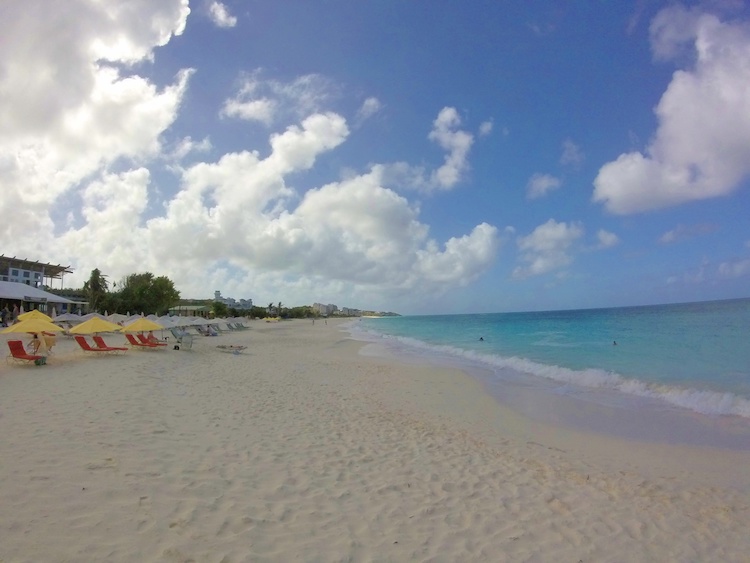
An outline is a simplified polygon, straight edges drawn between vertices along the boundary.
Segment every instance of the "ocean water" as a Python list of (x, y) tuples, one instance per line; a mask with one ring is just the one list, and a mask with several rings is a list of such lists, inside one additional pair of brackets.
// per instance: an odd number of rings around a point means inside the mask
[(366, 318), (351, 324), (352, 335), (383, 344), (404, 354), (440, 359), (471, 371), (480, 372), (497, 393), (503, 393), (503, 385), (537, 387), (610, 405), (665, 407), (716, 417), (739, 417), (750, 421), (750, 299), (635, 307), (541, 312), (392, 317), (374, 319)]

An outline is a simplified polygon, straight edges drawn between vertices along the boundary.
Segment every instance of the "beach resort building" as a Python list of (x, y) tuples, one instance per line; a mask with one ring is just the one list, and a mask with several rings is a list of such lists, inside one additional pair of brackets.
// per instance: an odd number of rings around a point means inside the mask
[(362, 310), (346, 307), (339, 308), (336, 304), (331, 304), (313, 303), (312, 308), (313, 312), (321, 316), (362, 316)]
[(74, 273), (69, 266), (56, 265), (30, 260), (0, 255), (0, 309), (6, 308), (16, 314), (33, 309), (37, 309), (50, 314), (53, 310), (57, 313), (69, 312), (81, 307), (81, 304), (67, 298), (45, 291), (45, 288), (51, 287), (54, 280), (60, 280), (61, 287), (64, 274)]
[(313, 303), (312, 308), (313, 312), (318, 314), (321, 316), (330, 316), (334, 314), (338, 309), (337, 305), (331, 304)]
[(248, 310), (252, 309), (253, 305), (252, 299), (241, 299), (237, 300), (231, 297), (225, 297), (221, 296), (221, 292), (217, 290), (214, 295), (214, 301), (222, 303), (226, 305), (230, 308), (233, 308), (239, 310)]
[(0, 255), (0, 281), (20, 283), (37, 288), (52, 287), (53, 280), (60, 280), (60, 288), (63, 288), (63, 278), (66, 273), (70, 274), (74, 271), (68, 266), (56, 265), (30, 260)]

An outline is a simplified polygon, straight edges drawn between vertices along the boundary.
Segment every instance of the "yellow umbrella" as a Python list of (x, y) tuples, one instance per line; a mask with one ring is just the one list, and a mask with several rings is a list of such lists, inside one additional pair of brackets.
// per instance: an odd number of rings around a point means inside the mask
[(39, 319), (51, 322), (52, 318), (36, 309), (19, 315), (18, 318), (20, 320)]
[(123, 332), (141, 332), (157, 330), (161, 330), (165, 327), (157, 323), (146, 318), (140, 318), (135, 321), (123, 327), (122, 328)]
[(98, 317), (93, 317), (70, 329), (70, 334), (90, 334), (102, 332), (113, 332), (122, 330), (122, 327), (119, 325)]
[(0, 331), (2, 333), (30, 333), (53, 332), (63, 332), (62, 328), (46, 320), (35, 318), (30, 319), (26, 319), (12, 325)]

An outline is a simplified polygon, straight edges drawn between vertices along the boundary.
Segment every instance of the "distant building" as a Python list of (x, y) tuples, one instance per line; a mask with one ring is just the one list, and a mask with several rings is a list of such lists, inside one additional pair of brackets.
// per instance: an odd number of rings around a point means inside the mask
[(334, 314), (338, 309), (337, 305), (332, 304), (328, 304), (314, 303), (312, 307), (313, 312), (317, 313), (321, 316), (330, 316)]
[(211, 307), (206, 305), (198, 305), (195, 304), (191, 305), (181, 305), (170, 308), (169, 313), (170, 315), (185, 316), (193, 317), (194, 316), (206, 318), (210, 317), (212, 313)]
[(336, 304), (330, 304), (314, 303), (311, 308), (313, 312), (321, 316), (362, 316), (362, 310), (346, 307), (339, 308)]
[(51, 287), (53, 280), (60, 280), (60, 287), (62, 288), (64, 274), (69, 274), (73, 273), (69, 266), (56, 265), (30, 260), (0, 255), (0, 281), (22, 283), (42, 290), (44, 286)]
[(227, 307), (232, 308), (239, 310), (248, 310), (252, 309), (253, 305), (252, 299), (241, 299), (237, 300), (233, 298), (229, 297), (222, 297), (221, 292), (217, 290), (214, 295), (214, 301), (222, 303), (226, 305)]
[(362, 311), (358, 309), (355, 309), (347, 307), (342, 307), (339, 314), (342, 316), (360, 316), (362, 315)]

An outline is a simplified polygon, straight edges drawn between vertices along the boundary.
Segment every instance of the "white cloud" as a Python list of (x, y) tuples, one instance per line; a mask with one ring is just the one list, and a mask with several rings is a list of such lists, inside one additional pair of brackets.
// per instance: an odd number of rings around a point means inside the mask
[(271, 79), (263, 79), (263, 70), (258, 69), (242, 76), (240, 86), (236, 95), (226, 100), (220, 113), (223, 116), (258, 121), (268, 126), (280, 118), (300, 119), (314, 112), (322, 111), (330, 100), (338, 95), (337, 88), (328, 80), (320, 75), (312, 74), (301, 76), (289, 82), (284, 82)]
[(372, 166), (372, 173), (376, 175), (384, 186), (400, 190), (415, 190), (427, 193), (438, 191), (446, 191), (455, 187), (463, 178), (464, 173), (469, 169), (468, 154), (473, 142), (473, 136), (465, 131), (458, 129), (461, 121), (455, 108), (446, 107), (442, 109), (433, 123), (433, 128), (427, 137), (431, 140), (436, 142), (449, 153), (445, 156), (444, 164), (437, 169), (430, 172), (422, 166), (411, 165), (405, 162), (385, 163), (376, 164)]
[(232, 99), (226, 100), (221, 112), (222, 116), (235, 117), (251, 121), (258, 121), (268, 126), (272, 123), (278, 103), (268, 98), (261, 98), (243, 102), (237, 99)]
[(223, 3), (214, 0), (209, 7), (209, 14), (210, 18), (217, 27), (228, 28), (234, 27), (237, 23), (237, 18), (231, 15), (228, 9)]
[(730, 261), (721, 263), (718, 268), (718, 273), (721, 278), (736, 278), (750, 275), (750, 259), (744, 259), (742, 260)]
[(697, 224), (695, 225), (678, 225), (676, 228), (666, 232), (659, 238), (659, 242), (663, 244), (669, 244), (682, 241), (696, 237), (712, 233), (716, 231), (718, 227), (716, 225), (708, 224)]
[(616, 245), (620, 242), (619, 238), (616, 234), (609, 232), (605, 230), (599, 230), (597, 233), (598, 244), (597, 248), (602, 249), (611, 247)]
[(578, 167), (584, 162), (585, 156), (580, 147), (570, 139), (565, 139), (562, 144), (562, 153), (560, 159), (560, 164)]
[(179, 161), (186, 157), (189, 153), (203, 153), (211, 150), (212, 144), (209, 137), (205, 137), (202, 141), (195, 142), (189, 135), (178, 142), (168, 157), (171, 160)]
[(364, 101), (362, 105), (359, 109), (355, 118), (357, 123), (361, 123), (374, 115), (382, 109), (382, 104), (377, 98), (373, 97), (369, 97)]
[(527, 183), (526, 190), (528, 199), (535, 199), (543, 197), (549, 192), (557, 189), (561, 187), (562, 183), (560, 179), (548, 174), (535, 173)]
[(519, 238), (517, 242), (518, 247), (521, 252), (521, 260), (525, 264), (514, 269), (513, 274), (514, 279), (522, 279), (547, 273), (564, 268), (572, 262), (570, 251), (573, 244), (584, 235), (584, 229), (580, 223), (559, 223), (551, 219), (539, 226), (528, 236)]
[(655, 110), (659, 124), (655, 137), (644, 153), (632, 152), (620, 155), (617, 159), (602, 166), (594, 182), (593, 200), (602, 203), (608, 211), (618, 214), (636, 213), (729, 194), (750, 174), (750, 64), (750, 26), (734, 23), (723, 23), (717, 17), (675, 5), (659, 12), (651, 24), (652, 48), (656, 59), (669, 60), (682, 55), (688, 42), (692, 45), (695, 61), (692, 68), (677, 71)]
[[(7, 251), (70, 264), (76, 272), (64, 280), (67, 286), (80, 286), (94, 267), (115, 280), (139, 270), (170, 276), (185, 296), (206, 296), (206, 284), (227, 294), (305, 303), (327, 291), (331, 300), (353, 299), (352, 305), (372, 303), (375, 289), (382, 295), (435, 294), (470, 282), (492, 265), (500, 245), (496, 227), (483, 223), (441, 241), (431, 238), (429, 226), (420, 221), (418, 207), (383, 184), (390, 166), (374, 164), (369, 172), (298, 193), (287, 180), (314, 167), (319, 158), (347, 141), (350, 129), (344, 117), (323, 108), (338, 93), (328, 80), (313, 74), (287, 82), (261, 80), (259, 72), (244, 76), (238, 94), (224, 105), (226, 115), (265, 120), (272, 127), (282, 117), (300, 116), (290, 125), (279, 127), (268, 136), (269, 154), (248, 150), (221, 155), (208, 162), (195, 162), (213, 148), (208, 136), (200, 140), (170, 130), (178, 115), (192, 70), (180, 71), (170, 85), (158, 86), (126, 65), (153, 58), (153, 50), (183, 29), (189, 9), (184, 1), (144, 2), (100, 2), (93, 4), (36, 2), (36, 21), (22, 9), (2, 5), (0, 23), (8, 49), (0, 50), (0, 213), (0, 240)], [(449, 188), (461, 179), (473, 137), (461, 130), (457, 112), (446, 107), (436, 119), (430, 137), (448, 153), (444, 164), (432, 177), (422, 170), (411, 181), (424, 183), (424, 189)], [(25, 69), (65, 69), (66, 77), (52, 76), (53, 89), (41, 71), (29, 75)], [(265, 114), (247, 103), (272, 101)], [(49, 43), (28, 40), (47, 28)], [(164, 181), (164, 167), (177, 177), (177, 186)], [(103, 25), (110, 9), (123, 19)], [(380, 102), (368, 101), (362, 110), (377, 111)], [(116, 67), (103, 63), (100, 57), (118, 58)], [(404, 164), (401, 177), (418, 170)]]
[(381, 174), (377, 166), (370, 174), (358, 175), (308, 191), (301, 197), (285, 184), (285, 176), (309, 169), (319, 155), (334, 148), (346, 139), (348, 132), (344, 119), (331, 113), (315, 115), (271, 138), (272, 153), (263, 160), (256, 152), (229, 153), (215, 163), (199, 163), (184, 171), (182, 189), (168, 204), (165, 216), (151, 219), (147, 225), (151, 236), (160, 243), (151, 250), (158, 262), (173, 270), (189, 272), (190, 267), (210, 268), (218, 255), (252, 276), (293, 275), (301, 288), (307, 283), (321, 285), (342, 282), (360, 291), (376, 286), (382, 291), (403, 291), (419, 287), (422, 291), (440, 292), (449, 287), (466, 284), (485, 271), (494, 260), (499, 244), (495, 227), (480, 223), (470, 234), (449, 239), (443, 247), (428, 236), (429, 228), (418, 221), (418, 212), (407, 200), (380, 184)]
[[(107, 65), (106, 61), (128, 64), (151, 58), (153, 49), (167, 42), (171, 36), (182, 32), (189, 10), (185, 1), (158, 3), (136, 1), (124, 4), (116, 1), (68, 5), (63, 3), (25, 2), (23, 6), (5, 3), (0, 10), (0, 32), (7, 48), (0, 50), (0, 212), (5, 217), (1, 229), (3, 239), (28, 250), (48, 248), (46, 237), (54, 237), (53, 204), (60, 198), (68, 198), (82, 180), (94, 176), (116, 162), (139, 162), (156, 156), (161, 150), (160, 136), (174, 121), (188, 83), (191, 70), (181, 71), (172, 85), (159, 89), (145, 78)], [(35, 230), (46, 234), (29, 241), (25, 234)], [(44, 33), (45, 41), (28, 41), (39, 34)], [(80, 216), (73, 212), (72, 221), (80, 220)]]
[(492, 120), (488, 120), (480, 124), (479, 133), (481, 137), (487, 136), (491, 133), (493, 129), (493, 125), (494, 125)]
[(411, 165), (405, 162), (395, 162), (397, 163), (376, 164), (372, 166), (371, 173), (376, 176), (381, 184), (386, 187), (399, 190), (415, 190), (427, 193), (432, 191), (433, 187), (430, 182), (426, 177), (426, 171), (424, 167), (416, 166)]
[(429, 135), (429, 139), (436, 142), (449, 153), (445, 156), (445, 163), (432, 174), (432, 185), (439, 189), (448, 190), (454, 187), (462, 178), (468, 167), (467, 157), (473, 142), (473, 135), (458, 129), (461, 123), (460, 117), (455, 109), (451, 107), (445, 107), (440, 112), (433, 124), (433, 129)]

